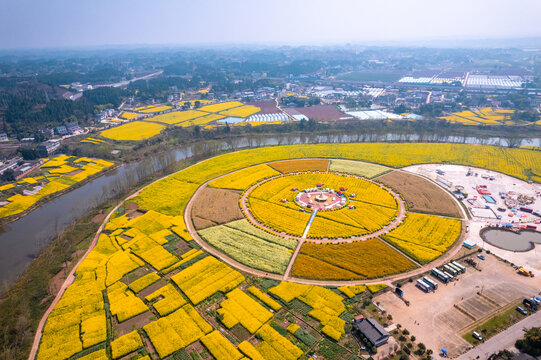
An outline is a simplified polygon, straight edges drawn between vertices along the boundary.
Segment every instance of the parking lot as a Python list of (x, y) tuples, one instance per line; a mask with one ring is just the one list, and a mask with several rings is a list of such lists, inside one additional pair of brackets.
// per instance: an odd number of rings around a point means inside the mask
[[(421, 342), (438, 354), (441, 348), (447, 349), (450, 357), (455, 357), (472, 347), (460, 336), (477, 322), (482, 323), (489, 319), (503, 307), (521, 299), (526, 296), (530, 297), (538, 293), (541, 288), (541, 278), (528, 278), (517, 274), (515, 270), (509, 265), (492, 255), (486, 255), (486, 261), (479, 261), (479, 271), (469, 266), (465, 274), (459, 275), (458, 280), (447, 284), (439, 283), (437, 291), (428, 294), (415, 287), (415, 282), (403, 284), (404, 298), (411, 302), (409, 307), (394, 294), (389, 292), (376, 297), (375, 301), (380, 303), (393, 317), (393, 321), (408, 329)], [(463, 261), (459, 262), (464, 265)]]
[[(512, 198), (517, 198), (519, 194), (526, 195), (535, 201), (527, 206), (535, 212), (541, 213), (541, 184), (530, 183), (493, 171), (457, 165), (424, 164), (406, 167), (405, 170), (431, 179), (437, 184), (449, 191), (454, 191), (457, 185), (464, 187), (464, 191), (468, 193), (468, 198), (463, 200), (462, 204), (469, 209), (472, 219), (467, 220), (468, 231), (464, 239), (473, 242), (494, 253), (499, 257), (531, 271), (541, 278), (541, 256), (539, 256), (539, 245), (528, 251), (511, 251), (494, 246), (483, 240), (480, 235), (480, 230), (490, 225), (497, 226), (504, 224), (512, 224), (516, 226), (521, 226), (533, 225), (537, 227), (537, 231), (541, 233), (541, 218), (533, 214), (521, 211), (511, 212), (505, 204), (505, 200), (500, 198), (500, 193), (508, 194)], [(475, 189), (479, 185), (487, 187), (496, 203), (492, 204), (488, 203)], [(437, 170), (443, 171), (443, 175), (438, 174)], [(498, 208), (507, 210), (502, 212)], [(485, 177), (494, 178), (492, 180)]]

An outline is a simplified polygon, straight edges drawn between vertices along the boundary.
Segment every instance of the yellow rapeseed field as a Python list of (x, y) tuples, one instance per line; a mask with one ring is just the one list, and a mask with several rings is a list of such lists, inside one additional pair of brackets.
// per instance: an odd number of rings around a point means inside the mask
[(157, 290), (151, 294), (145, 297), (145, 300), (151, 302), (159, 298), (161, 298), (152, 304), (155, 309), (161, 316), (165, 316), (183, 306), (186, 302), (183, 296), (176, 290), (172, 284), (168, 284), (163, 287)]
[[(12, 192), (4, 194), (4, 200), (9, 202), (0, 208), (0, 218), (18, 214), (28, 209), (42, 199), (46, 197), (67, 189), (76, 184), (114, 165), (113, 163), (104, 160), (85, 158), (87, 157), (76, 158), (72, 156), (64, 156), (60, 155), (51, 159), (47, 159), (42, 166), (42, 172), (43, 176), (31, 177), (27, 177), (15, 183), (6, 184), (0, 188), (0, 191), (13, 189)], [(22, 190), (27, 185), (33, 185), (31, 194), (25, 195)]]
[(488, 107), (486, 108), (480, 108), (477, 110), (468, 110), (454, 113), (449, 116), (439, 117), (453, 123), (461, 123), (467, 125), (474, 125), (483, 124), (490, 125), (515, 124), (511, 119), (514, 110), (497, 109), (496, 111), (489, 107)]
[(263, 165), (246, 168), (225, 176), (219, 179), (212, 181), (209, 185), (213, 187), (229, 189), (246, 190), (253, 184), (266, 178), (280, 174), (278, 172), (267, 165)]
[(190, 120), (207, 115), (207, 113), (201, 111), (193, 110), (188, 110), (184, 111), (180, 111), (170, 112), (165, 114), (161, 114), (153, 117), (147, 118), (143, 121), (156, 122), (171, 125), (178, 124)]
[(190, 305), (186, 305), (173, 313), (163, 317), (144, 326), (143, 329), (147, 335), (160, 357), (164, 358), (200, 339), (204, 336), (212, 331), (212, 326), (206, 322), (194, 308)]
[(193, 304), (197, 304), (219, 291), (224, 293), (233, 289), (239, 284), (244, 281), (244, 276), (240, 273), (221, 262), (212, 256), (208, 256), (171, 277), (171, 278), (179, 287), (190, 300)]
[(139, 114), (128, 112), (123, 112), (121, 116), (120, 116), (122, 119), (131, 120), (139, 116)]
[(188, 127), (198, 125), (198, 126), (202, 126), (221, 119), (225, 117), (224, 115), (216, 114), (209, 114), (194, 119), (185, 121), (177, 124), (174, 126)]
[(159, 124), (147, 122), (139, 121), (136, 121), (125, 124), (109, 129), (103, 131), (99, 134), (106, 138), (119, 141), (135, 141), (144, 140), (150, 138), (159, 134), (166, 127)]
[(222, 335), (219, 331), (216, 330), (201, 338), (201, 341), (213, 356), (217, 360), (239, 360), (243, 357), (241, 353), (237, 350), (233, 344)]
[(277, 286), (268, 290), (288, 303), (295, 298), (296, 298), (313, 308), (308, 314), (321, 322), (323, 326), (322, 330), (325, 334), (338, 341), (345, 332), (345, 321), (339, 317), (345, 310), (342, 297), (330, 290), (323, 287), (312, 285), (305, 285), (286, 282), (282, 282)]
[(232, 102), (227, 102), (214, 104), (210, 105), (203, 106), (198, 110), (215, 113), (244, 105), (240, 102), (238, 101), (230, 101)]
[(221, 321), (227, 328), (231, 328), (239, 323), (252, 334), (254, 333), (265, 323), (272, 317), (272, 313), (238, 288), (226, 294), (227, 299), (222, 302), (217, 312), (221, 317)]
[(173, 108), (171, 106), (163, 105), (147, 105), (149, 106), (144, 106), (136, 108), (133, 110), (143, 113), (154, 113), (168, 110)]
[(220, 114), (223, 115), (227, 116), (234, 117), (246, 118), (262, 110), (260, 108), (252, 105), (244, 105), (242, 106), (236, 107), (229, 110), (221, 111)]
[(402, 225), (382, 237), (421, 263), (426, 263), (431, 261), (443, 254), (459, 237), (461, 230), (461, 221), (456, 219), (447, 218), (431, 215), (412, 213), (410, 212), (407, 216)]

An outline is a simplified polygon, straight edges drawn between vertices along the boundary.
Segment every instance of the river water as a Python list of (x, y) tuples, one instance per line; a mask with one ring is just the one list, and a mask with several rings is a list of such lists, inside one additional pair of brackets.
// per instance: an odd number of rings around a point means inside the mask
[(482, 236), (486, 242), (500, 248), (506, 249), (506, 250), (522, 252), (532, 250), (536, 244), (541, 244), (541, 233), (528, 231), (522, 231), (518, 234), (514, 232), (496, 229), (490, 229), (483, 232)]
[[(492, 145), (509, 146), (507, 140), (495, 137), (489, 138), (442, 136), (431, 134), (389, 134), (319, 135), (295, 135), (269, 136), (259, 135), (227, 139), (223, 141), (207, 141), (180, 147), (166, 153), (156, 155), (137, 162), (125, 164), (114, 170), (89, 182), (84, 185), (41, 206), (22, 218), (7, 225), (0, 229), (0, 281), (3, 289), (18, 277), (41, 250), (64, 229), (92, 209), (100, 205), (143, 180), (181, 160), (195, 156), (199, 158), (208, 157), (225, 150), (235, 150), (243, 148), (275, 145), (321, 143), (413, 141), (434, 142), (474, 143)], [(521, 146), (541, 146), (541, 138), (521, 140)]]

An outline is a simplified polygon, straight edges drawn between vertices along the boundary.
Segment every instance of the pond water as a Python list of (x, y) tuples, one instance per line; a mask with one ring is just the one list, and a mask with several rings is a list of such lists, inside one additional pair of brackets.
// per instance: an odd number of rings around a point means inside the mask
[(518, 234), (514, 232), (505, 230), (495, 229), (490, 229), (483, 232), (481, 235), (486, 242), (497, 247), (512, 251), (522, 252), (532, 250), (536, 244), (541, 244), (541, 232), (522, 231)]

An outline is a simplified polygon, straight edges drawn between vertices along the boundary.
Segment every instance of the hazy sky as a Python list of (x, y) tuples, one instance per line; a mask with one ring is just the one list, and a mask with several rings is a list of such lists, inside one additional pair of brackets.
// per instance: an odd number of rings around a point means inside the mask
[(382, 40), (391, 41), (437, 39), (462, 39), (532, 37), (541, 37), (541, 0), (285, 0), (226, 0), (181, 1), (165, 0), (0, 0), (0, 48), (35, 48), (154, 44), (177, 45), (210, 44), (328, 44), (359, 43)]

